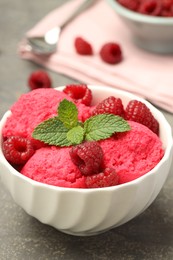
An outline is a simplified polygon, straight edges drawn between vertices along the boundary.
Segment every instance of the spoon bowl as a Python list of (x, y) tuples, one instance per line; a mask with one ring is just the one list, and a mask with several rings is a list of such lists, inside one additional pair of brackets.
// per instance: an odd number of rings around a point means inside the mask
[(28, 37), (27, 40), (31, 50), (32, 51), (35, 53), (40, 54), (51, 54), (55, 52), (56, 52), (57, 48), (57, 43), (58, 43), (61, 31), (61, 28), (59, 27), (54, 27), (54, 28), (48, 31), (44, 36), (38, 37), (37, 36), (33, 37)]

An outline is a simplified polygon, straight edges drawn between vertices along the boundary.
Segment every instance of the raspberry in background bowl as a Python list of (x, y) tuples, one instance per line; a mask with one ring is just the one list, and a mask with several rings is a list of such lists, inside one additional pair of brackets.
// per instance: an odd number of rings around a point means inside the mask
[[(134, 99), (140, 100), (148, 106), (155, 117), (158, 121), (160, 126), (160, 137), (163, 143), (165, 154), (159, 163), (149, 172), (143, 176), (133, 181), (121, 185), (103, 188), (91, 189), (67, 188), (57, 187), (41, 183), (30, 179), (24, 176), (16, 170), (8, 163), (3, 154), (2, 149), (0, 151), (1, 177), (4, 184), (10, 192), (16, 203), (22, 207), (27, 213), (44, 223), (50, 225), (63, 232), (74, 235), (82, 235), (84, 236), (97, 234), (123, 224), (130, 220), (142, 212), (154, 201), (161, 189), (168, 175), (171, 163), (172, 139), (171, 129), (163, 114), (146, 101), (126, 92), (118, 90), (105, 86), (89, 86), (93, 94), (93, 105), (111, 95), (120, 97), (126, 106), (128, 101)], [(4, 116), (0, 124), (1, 144), (2, 146), (2, 129), (7, 117), (11, 114), (9, 110)], [(64, 89), (62, 87), (57, 89)]]
[(173, 53), (173, 17), (168, 17), (149, 15), (137, 12), (129, 9), (123, 6), (116, 0), (107, 0), (107, 1), (115, 12), (122, 20), (129, 30), (132, 36), (132, 39), (136, 45), (148, 51), (165, 54)]

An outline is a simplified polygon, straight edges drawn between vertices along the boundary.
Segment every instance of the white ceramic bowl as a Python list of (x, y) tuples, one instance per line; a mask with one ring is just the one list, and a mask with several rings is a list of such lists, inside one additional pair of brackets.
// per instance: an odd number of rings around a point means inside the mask
[[(43, 223), (50, 225), (63, 232), (74, 235), (88, 236), (97, 234), (124, 224), (142, 212), (154, 201), (161, 189), (168, 175), (171, 163), (173, 144), (171, 129), (163, 114), (146, 101), (135, 96), (129, 93), (104, 86), (88, 86), (92, 89), (95, 103), (111, 95), (118, 96), (122, 99), (124, 104), (133, 99), (137, 99), (143, 101), (150, 109), (160, 124), (160, 137), (163, 143), (165, 151), (164, 156), (157, 166), (145, 175), (131, 182), (117, 186), (104, 188), (90, 189), (62, 188), (40, 183), (32, 180), (24, 176), (14, 169), (5, 159), (1, 147), (0, 150), (0, 175), (3, 183), (9, 191), (15, 202), (23, 208), (27, 213), (36, 218)], [(8, 111), (1, 120), (0, 125), (0, 148), (2, 145), (2, 128), (10, 112)]]
[(126, 8), (121, 5), (115, 0), (107, 0), (107, 1), (113, 9), (119, 16), (130, 31), (131, 32), (133, 41), (140, 47), (145, 49), (149, 51), (166, 54), (167, 53), (173, 53), (173, 17), (168, 18), (145, 15), (132, 11)]

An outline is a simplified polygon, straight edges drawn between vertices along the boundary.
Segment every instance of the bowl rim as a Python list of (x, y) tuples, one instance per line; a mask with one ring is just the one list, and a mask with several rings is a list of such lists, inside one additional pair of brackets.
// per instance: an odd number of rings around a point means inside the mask
[[(3, 166), (7, 167), (11, 174), (15, 175), (14, 176), (22, 179), (35, 187), (41, 187), (46, 189), (50, 189), (58, 192), (71, 192), (90, 193), (99, 192), (101, 191), (110, 192), (115, 190), (124, 188), (130, 186), (137, 185), (143, 181), (141, 180), (148, 178), (148, 176), (153, 175), (156, 170), (169, 159), (170, 154), (173, 149), (173, 142), (172, 131), (171, 127), (166, 118), (161, 111), (160, 111), (153, 105), (148, 101), (132, 93), (125, 90), (121, 90), (116, 88), (104, 85), (105, 86), (93, 85), (88, 85), (89, 88), (93, 88), (96, 90), (101, 88), (105, 88), (111, 90), (115, 90), (118, 94), (127, 96), (126, 95), (130, 96), (130, 98), (135, 98), (142, 101), (143, 102), (153, 111), (158, 114), (158, 116), (162, 118), (163, 119), (166, 125), (168, 135), (169, 133), (169, 138), (171, 139), (167, 146), (167, 148), (165, 151), (164, 155), (160, 161), (155, 167), (145, 174), (134, 180), (115, 186), (106, 187), (102, 188), (94, 188), (90, 189), (82, 188), (75, 188), (61, 187), (48, 184), (36, 181), (25, 176), (15, 169), (6, 159), (3, 153), (2, 148), (3, 137), (2, 136), (2, 130), (5, 122), (7, 118), (11, 115), (11, 111), (10, 110), (6, 111), (0, 121), (0, 162)], [(57, 90), (61, 90), (65, 87), (64, 86), (60, 86), (55, 88)], [(1, 177), (1, 171), (0, 173), (0, 179)]]
[(134, 22), (138, 22), (150, 24), (161, 25), (168, 25), (173, 26), (173, 17), (167, 17), (151, 16), (143, 14), (138, 13), (128, 9), (124, 7), (115, 0), (106, 0), (112, 7), (117, 13), (125, 18), (128, 18), (134, 21)]

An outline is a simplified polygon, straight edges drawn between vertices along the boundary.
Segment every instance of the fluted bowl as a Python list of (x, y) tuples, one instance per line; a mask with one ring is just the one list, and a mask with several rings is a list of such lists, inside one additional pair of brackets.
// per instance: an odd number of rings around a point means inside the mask
[(103, 188), (84, 189), (74, 188), (63, 188), (41, 183), (24, 176), (12, 167), (4, 157), (2, 149), (2, 129), (7, 119), (10, 115), (10, 111), (6, 112), (0, 123), (0, 175), (3, 183), (16, 203), (26, 211), (30, 215), (34, 217), (40, 221), (68, 234), (74, 235), (85, 236), (94, 235), (119, 226), (127, 222), (135, 217), (145, 210), (156, 198), (164, 184), (169, 172), (171, 163), (173, 145), (171, 127), (161, 112), (148, 102), (132, 94), (106, 86), (89, 86), (92, 90), (94, 98), (93, 104), (111, 95), (120, 97), (125, 105), (132, 99), (138, 99), (145, 103), (149, 108), (160, 124), (160, 135), (165, 151), (164, 155), (160, 162), (149, 172), (143, 176), (133, 181), (123, 184), (115, 186)]

